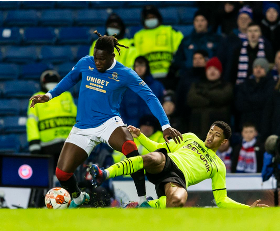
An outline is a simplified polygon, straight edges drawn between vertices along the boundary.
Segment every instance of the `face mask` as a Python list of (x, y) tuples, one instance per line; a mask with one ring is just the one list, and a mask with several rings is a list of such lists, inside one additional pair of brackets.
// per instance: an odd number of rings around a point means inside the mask
[(158, 19), (156, 18), (151, 18), (153, 19), (149, 19), (145, 20), (145, 26), (149, 28), (155, 28), (158, 24)]
[(108, 27), (107, 30), (108, 35), (111, 36), (115, 34), (118, 35), (120, 34), (120, 29)]
[(56, 87), (57, 83), (51, 82), (49, 83), (47, 83), (45, 84), (45, 88), (49, 91)]

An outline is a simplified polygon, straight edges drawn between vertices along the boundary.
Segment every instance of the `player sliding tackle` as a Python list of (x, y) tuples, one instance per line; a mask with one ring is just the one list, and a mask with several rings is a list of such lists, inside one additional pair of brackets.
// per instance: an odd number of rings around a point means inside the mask
[(123, 175), (128, 175), (141, 169), (145, 169), (148, 180), (154, 184), (159, 199), (147, 202), (152, 207), (160, 208), (171, 207), (184, 207), (188, 196), (187, 190), (188, 186), (196, 184), (208, 178), (212, 178), (212, 189), (216, 203), (221, 208), (238, 208), (261, 207), (269, 207), (264, 204), (259, 204), (260, 200), (255, 201), (251, 206), (239, 203), (227, 197), (226, 184), (226, 167), (220, 158), (215, 154), (218, 148), (223, 144), (227, 142), (231, 135), (231, 129), (229, 125), (222, 121), (217, 121), (212, 124), (204, 142), (198, 138), (194, 133), (187, 133), (183, 134), (183, 142), (177, 144), (172, 140), (168, 143), (157, 143), (149, 139), (140, 132), (140, 129), (131, 126), (127, 127), (135, 139), (136, 137), (140, 143), (148, 149), (151, 153), (141, 156), (132, 157), (115, 164), (104, 170), (99, 169), (97, 165), (92, 165), (89, 171), (93, 177), (93, 184), (98, 186), (107, 179)]

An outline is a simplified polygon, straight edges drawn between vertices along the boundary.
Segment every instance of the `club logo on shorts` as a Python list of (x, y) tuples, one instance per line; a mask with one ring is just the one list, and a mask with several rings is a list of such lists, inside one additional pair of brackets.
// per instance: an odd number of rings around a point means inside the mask
[(110, 79), (112, 79), (118, 82), (119, 81), (118, 78), (118, 73), (114, 72), (113, 72), (112, 77), (107, 77)]

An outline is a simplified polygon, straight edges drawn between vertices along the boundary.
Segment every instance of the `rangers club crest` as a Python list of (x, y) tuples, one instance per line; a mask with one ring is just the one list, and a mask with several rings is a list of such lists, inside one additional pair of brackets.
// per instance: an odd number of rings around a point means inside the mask
[(118, 78), (118, 73), (114, 72), (113, 72), (112, 77), (107, 77), (110, 79), (112, 79), (118, 82), (119, 81)]

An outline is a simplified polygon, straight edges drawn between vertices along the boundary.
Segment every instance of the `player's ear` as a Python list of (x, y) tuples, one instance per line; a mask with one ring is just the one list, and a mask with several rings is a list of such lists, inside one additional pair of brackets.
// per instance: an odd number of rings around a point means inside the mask
[(224, 139), (221, 144), (222, 145), (228, 142), (228, 139)]

